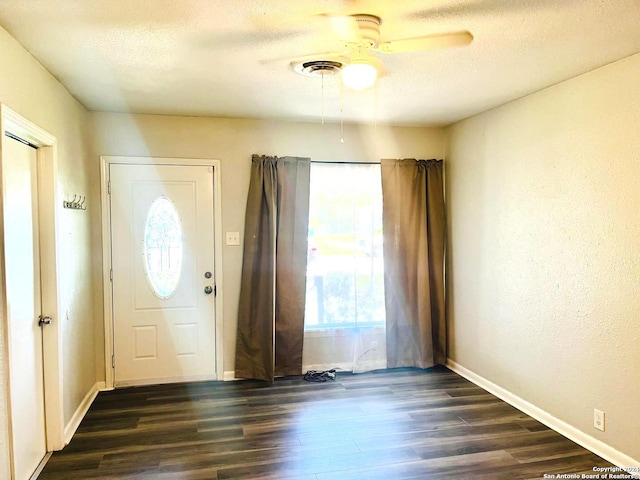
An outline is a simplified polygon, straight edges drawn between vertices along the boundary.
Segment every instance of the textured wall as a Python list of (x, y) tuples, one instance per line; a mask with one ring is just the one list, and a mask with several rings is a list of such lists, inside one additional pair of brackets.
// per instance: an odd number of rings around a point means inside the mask
[[(96, 113), (92, 115), (96, 155), (117, 155), (204, 158), (221, 159), (223, 231), (240, 231), (242, 236), (249, 178), (251, 154), (306, 156), (316, 160), (375, 162), (384, 157), (400, 157), (441, 158), (444, 153), (444, 131), (439, 129), (400, 127), (396, 128), (345, 126), (344, 144), (340, 142), (340, 129), (337, 125), (232, 119)], [(224, 308), (224, 371), (232, 371), (234, 367), (235, 344), (242, 251), (241, 247), (223, 246)], [(97, 286), (102, 286), (101, 273), (97, 272), (95, 280)], [(97, 299), (96, 313), (102, 309), (101, 299)], [(94, 256), (100, 258), (101, 250), (96, 247)], [(98, 168), (99, 160), (96, 156), (93, 167)], [(104, 341), (98, 337), (97, 345)]]
[[(60, 262), (59, 269), (61, 310), (65, 313), (64, 318), (54, 319), (61, 322), (63, 350), (63, 386), (64, 422), (68, 422), (82, 400), (95, 382), (94, 346), (93, 285), (89, 280), (91, 262), (90, 234), (94, 211), (99, 213), (99, 190), (92, 192), (85, 161), (89, 158), (88, 145), (87, 112), (49, 73), (4, 30), (0, 29), (0, 101), (27, 119), (56, 136), (58, 143), (59, 194), (63, 197), (74, 194), (87, 195), (89, 208), (86, 212), (63, 210), (60, 203)], [(8, 469), (7, 419), (5, 381), (5, 353), (0, 341), (0, 478), (9, 478)]]
[[(636, 55), (454, 125), (449, 130), (449, 151), (447, 155), (448, 203), (450, 226), (450, 359), (635, 459), (640, 459), (640, 312), (640, 75), (640, 55)], [(606, 433), (592, 427), (594, 407), (606, 412)]]

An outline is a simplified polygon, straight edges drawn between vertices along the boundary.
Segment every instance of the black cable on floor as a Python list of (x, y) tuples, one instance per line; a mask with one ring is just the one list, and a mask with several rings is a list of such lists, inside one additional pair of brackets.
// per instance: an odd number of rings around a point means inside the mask
[(328, 380), (335, 380), (336, 376), (336, 369), (329, 369), (331, 370), (322, 371), (310, 370), (306, 372), (304, 376), (304, 380), (314, 382), (325, 382)]

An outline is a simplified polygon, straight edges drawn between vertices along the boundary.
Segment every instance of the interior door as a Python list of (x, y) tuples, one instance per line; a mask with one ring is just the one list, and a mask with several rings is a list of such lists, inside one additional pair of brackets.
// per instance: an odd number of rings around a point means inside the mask
[(111, 244), (114, 357), (114, 382), (116, 386), (210, 379), (215, 379), (215, 312), (213, 167), (205, 166), (111, 164), (109, 168), (111, 215)]
[(3, 173), (5, 264), (9, 342), (9, 371), (14, 479), (26, 480), (32, 475), (46, 454), (44, 399), (42, 331), (38, 321), (41, 310), (41, 297), (38, 228), (37, 173), (37, 150), (8, 137), (3, 143), (2, 168)]

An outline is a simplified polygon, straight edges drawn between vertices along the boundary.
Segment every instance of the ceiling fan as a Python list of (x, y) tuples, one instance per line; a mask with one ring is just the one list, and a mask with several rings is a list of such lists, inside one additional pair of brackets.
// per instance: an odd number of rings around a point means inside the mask
[(345, 44), (345, 51), (303, 56), (293, 60), (290, 64), (291, 68), (298, 73), (311, 76), (332, 75), (341, 72), (344, 84), (349, 88), (359, 91), (374, 85), (378, 77), (385, 73), (384, 64), (374, 53), (391, 54), (470, 45), (474, 38), (469, 31), (461, 31), (380, 42), (380, 28), (382, 21), (380, 17), (370, 14), (338, 15), (324, 14), (320, 16), (329, 21), (332, 29)]

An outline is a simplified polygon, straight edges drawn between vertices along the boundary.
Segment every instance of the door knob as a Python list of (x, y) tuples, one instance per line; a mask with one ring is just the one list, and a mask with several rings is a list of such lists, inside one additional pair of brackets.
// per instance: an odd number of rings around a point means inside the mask
[(204, 293), (208, 295), (212, 293), (213, 292), (213, 288), (212, 287), (207, 285), (204, 289)]

